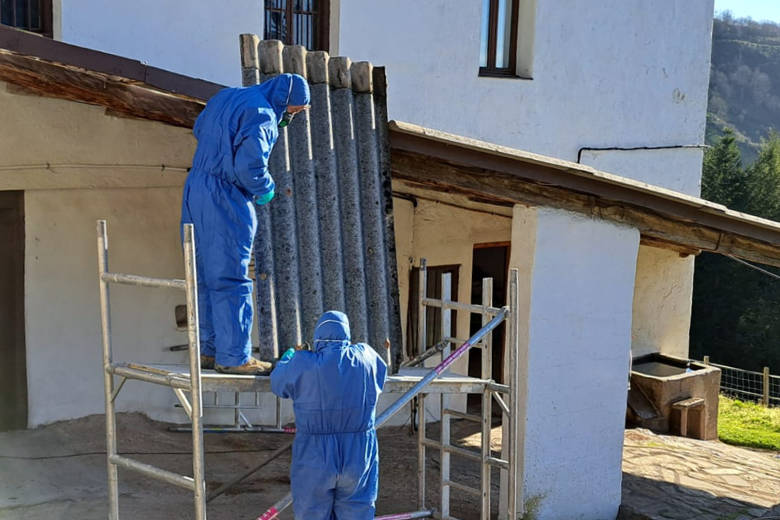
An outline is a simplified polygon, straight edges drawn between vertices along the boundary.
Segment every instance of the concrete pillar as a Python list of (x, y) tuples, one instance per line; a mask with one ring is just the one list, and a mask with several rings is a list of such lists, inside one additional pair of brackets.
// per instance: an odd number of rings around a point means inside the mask
[(640, 246), (638, 255), (633, 310), (632, 343), (632, 353), (635, 357), (655, 352), (682, 358), (688, 358), (694, 267), (694, 255), (682, 256), (676, 251), (647, 246)]
[(521, 270), (518, 327), (520, 376), (524, 384), (515, 407), (521, 422), (517, 449), (522, 487), (520, 498), (527, 516), (536, 520), (602, 520), (616, 517), (621, 498), (621, 465), (635, 272), (640, 233), (635, 229), (555, 209), (517, 206), (513, 210), (511, 266)]

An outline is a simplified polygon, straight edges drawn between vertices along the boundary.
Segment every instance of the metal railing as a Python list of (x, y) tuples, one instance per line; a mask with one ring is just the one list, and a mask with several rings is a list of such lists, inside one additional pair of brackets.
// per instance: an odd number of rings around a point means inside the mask
[(762, 372), (752, 371), (710, 362), (710, 356), (704, 356), (703, 363), (719, 368), (721, 372), (720, 392), (725, 395), (742, 400), (754, 401), (766, 406), (780, 406), (780, 375), (771, 375), (769, 367), (764, 367)]

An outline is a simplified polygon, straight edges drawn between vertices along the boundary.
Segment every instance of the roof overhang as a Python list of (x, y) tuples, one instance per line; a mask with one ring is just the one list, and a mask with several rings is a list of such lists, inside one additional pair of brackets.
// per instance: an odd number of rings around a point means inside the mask
[[(555, 207), (624, 223), (639, 229), (643, 242), (684, 252), (712, 251), (780, 267), (780, 223), (730, 210), (724, 206), (669, 190), (596, 170), (590, 167), (391, 120), (389, 124), (392, 174), (394, 178), (432, 193), (443, 192), (460, 195), (479, 202), (500, 206), (522, 204)], [(206, 100), (224, 86), (146, 65), (141, 62), (52, 40), (35, 34), (0, 25), (0, 79), (21, 92), (105, 106), (108, 113), (157, 121), (184, 127), (192, 127)]]
[(206, 100), (224, 86), (149, 66), (138, 61), (60, 42), (28, 32), (0, 25), (0, 80), (9, 83), (19, 92), (88, 103), (105, 107), (112, 114), (147, 119), (184, 127), (192, 127)]
[(686, 252), (711, 251), (780, 267), (780, 223), (731, 210), (725, 206), (670, 190), (604, 172), (582, 165), (425, 128), (392, 120), (389, 124), (392, 176), (412, 186), (461, 194), (471, 199), (501, 205), (524, 204), (559, 208), (606, 219), (636, 227), (640, 232), (644, 243)]

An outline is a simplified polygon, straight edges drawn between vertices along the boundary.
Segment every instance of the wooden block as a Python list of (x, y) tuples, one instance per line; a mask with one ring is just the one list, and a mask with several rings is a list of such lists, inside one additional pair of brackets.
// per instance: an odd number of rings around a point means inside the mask
[(673, 408), (678, 409), (683, 409), (703, 407), (705, 403), (704, 398), (690, 398), (675, 402), (672, 404)]

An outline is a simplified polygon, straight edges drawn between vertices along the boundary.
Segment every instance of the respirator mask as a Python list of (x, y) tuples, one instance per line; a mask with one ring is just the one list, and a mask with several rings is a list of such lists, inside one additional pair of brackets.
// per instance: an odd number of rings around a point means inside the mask
[(281, 120), (279, 121), (278, 126), (280, 128), (284, 128), (288, 126), (293, 119), (294, 115), (294, 114), (285, 111), (283, 115)]

